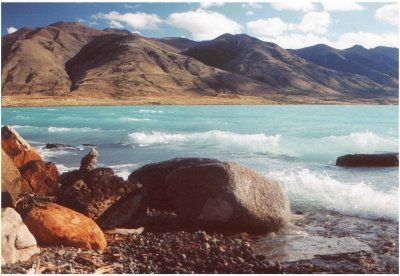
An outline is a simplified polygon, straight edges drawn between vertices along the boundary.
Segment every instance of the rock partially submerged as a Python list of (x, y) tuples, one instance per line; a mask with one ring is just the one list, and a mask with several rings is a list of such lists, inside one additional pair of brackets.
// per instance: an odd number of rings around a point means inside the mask
[(19, 214), (12, 208), (4, 208), (1, 212), (1, 261), (2, 265), (22, 261), (28, 260), (31, 256), (40, 252), (35, 239), (27, 227), (23, 222)]
[(399, 166), (399, 153), (385, 153), (383, 154), (352, 154), (341, 156), (336, 160), (336, 165), (344, 167), (388, 167)]
[(128, 179), (137, 179), (142, 183), (148, 198), (150, 208), (151, 207), (175, 211), (182, 222), (196, 224), (207, 227), (215, 227), (227, 229), (234, 231), (242, 230), (249, 231), (271, 231), (277, 229), (289, 221), (290, 213), (289, 202), (280, 185), (275, 181), (266, 178), (254, 171), (235, 163), (223, 162), (213, 159), (187, 158), (189, 159), (174, 159), (144, 166), (131, 174)]
[(96, 249), (103, 250), (106, 248), (107, 244), (104, 234), (94, 221), (87, 217), (79, 213), (65, 207), (52, 203), (47, 203), (40, 206), (36, 206), (31, 209), (24, 219), (24, 221), (32, 233), (36, 238), (39, 244), (52, 246), (57, 245), (71, 246), (91, 250), (89, 249), (96, 250)]
[(56, 143), (50, 143), (46, 144), (44, 148), (47, 149), (58, 149), (69, 148), (76, 149), (76, 147), (71, 145)]

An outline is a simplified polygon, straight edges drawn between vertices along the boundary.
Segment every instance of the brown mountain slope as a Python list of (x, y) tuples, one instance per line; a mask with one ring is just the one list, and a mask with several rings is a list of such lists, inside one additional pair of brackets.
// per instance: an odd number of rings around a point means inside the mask
[(331, 70), (307, 61), (272, 43), (268, 43), (246, 35), (235, 35), (225, 34), (211, 41), (202, 43), (183, 52), (184, 54), (195, 58), (209, 65), (225, 70), (250, 77), (251, 78), (268, 84), (288, 95), (298, 95), (311, 96), (316, 98), (335, 99), (344, 101), (357, 98), (367, 98), (371, 99), (378, 98), (390, 98), (390, 100), (397, 101), (397, 97), (398, 89), (381, 85), (363, 76), (359, 75)]
[(2, 94), (25, 93), (64, 94), (70, 93), (70, 80), (68, 75), (65, 70), (65, 63), (79, 52), (83, 46), (89, 42), (94, 37), (105, 33), (99, 30), (86, 27), (78, 23), (70, 23), (58, 22), (43, 28), (29, 29), (22, 29), (15, 33), (2, 38)]
[(144, 38), (136, 34), (127, 35), (113, 34), (108, 34), (96, 38), (88, 44), (72, 59), (67, 63), (67, 69), (72, 81), (72, 91), (83, 94), (97, 94), (101, 92), (110, 94), (114, 97), (124, 96), (155, 95), (164, 96), (181, 94), (214, 95), (220, 93), (237, 94), (266, 94), (275, 91), (266, 84), (255, 82), (251, 79), (208, 66), (192, 58), (176, 53), (176, 49), (154, 40)]
[[(23, 28), (12, 34), (2, 37), (2, 95), (29, 99), (28, 94), (50, 97), (64, 95), (75, 99), (85, 97), (89, 99), (99, 98), (119, 99), (130, 97), (186, 98), (205, 96), (225, 96), (240, 99), (239, 95), (260, 97), (262, 101), (286, 103), (331, 102), (355, 102), (398, 103), (397, 89), (380, 85), (365, 77), (324, 68), (307, 61), (271, 43), (267, 43), (245, 35), (224, 35), (212, 41), (198, 42), (179, 39), (158, 39), (146, 38), (121, 30), (111, 29), (99, 30), (76, 23), (58, 22), (42, 28)], [(180, 50), (195, 45), (182, 53)]]

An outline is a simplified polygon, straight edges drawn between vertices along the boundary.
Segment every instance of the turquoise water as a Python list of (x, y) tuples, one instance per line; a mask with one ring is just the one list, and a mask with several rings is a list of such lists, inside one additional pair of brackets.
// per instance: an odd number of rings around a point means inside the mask
[[(334, 166), (337, 156), (352, 153), (398, 152), (398, 106), (296, 106), (131, 106), (109, 107), (74, 107), (2, 108), (2, 125), (12, 125), (25, 138), (40, 150), (45, 159), (56, 163), (62, 172), (79, 167), (80, 160), (90, 149), (82, 144), (94, 144), (100, 153), (99, 166), (112, 167), (119, 175), (125, 178), (135, 169), (145, 164), (177, 157), (199, 156), (234, 161), (253, 168), (263, 174), (278, 179), (285, 189), (294, 208), (305, 210), (333, 210), (345, 214), (371, 218), (398, 220), (398, 168), (341, 168)], [(62, 150), (43, 150), (45, 143), (61, 143), (78, 147)]]

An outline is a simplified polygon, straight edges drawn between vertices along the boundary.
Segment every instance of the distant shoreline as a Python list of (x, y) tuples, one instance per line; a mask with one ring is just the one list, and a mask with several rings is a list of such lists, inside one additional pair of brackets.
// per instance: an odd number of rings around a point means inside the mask
[(187, 97), (183, 96), (141, 96), (114, 98), (108, 97), (100, 97), (96, 98), (79, 96), (80, 97), (62, 96), (26, 95), (2, 95), (2, 107), (36, 107), (59, 106), (112, 106), (135, 105), (280, 105), (303, 104), (349, 105), (398, 105), (398, 103), (390, 102), (381, 102), (371, 99), (367, 100), (353, 99), (346, 101), (327, 100), (323, 101), (310, 100), (306, 98), (302, 97), (290, 99), (275, 100), (271, 100), (255, 96), (231, 95), (205, 96), (191, 96)]

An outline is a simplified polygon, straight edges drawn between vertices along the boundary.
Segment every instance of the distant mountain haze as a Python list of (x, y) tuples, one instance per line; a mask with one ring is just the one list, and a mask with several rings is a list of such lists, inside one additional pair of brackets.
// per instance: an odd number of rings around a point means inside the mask
[(99, 96), (120, 97), (155, 95), (156, 96), (203, 95), (212, 96), (223, 94), (256, 96), (282, 103), (295, 99), (302, 98), (306, 101), (361, 101), (366, 100), (379, 103), (398, 103), (398, 48), (378, 47), (370, 50), (357, 46), (344, 50), (338, 50), (325, 45), (319, 45), (297, 50), (286, 50), (275, 44), (262, 41), (244, 34), (240, 35), (225, 34), (213, 40), (198, 42), (183, 38), (146, 38), (128, 31), (110, 28), (100, 30), (77, 23), (58, 22), (42, 28), (23, 28), (2, 38), (2, 95), (15, 95), (33, 93), (48, 95), (86, 95), (94, 98)]

